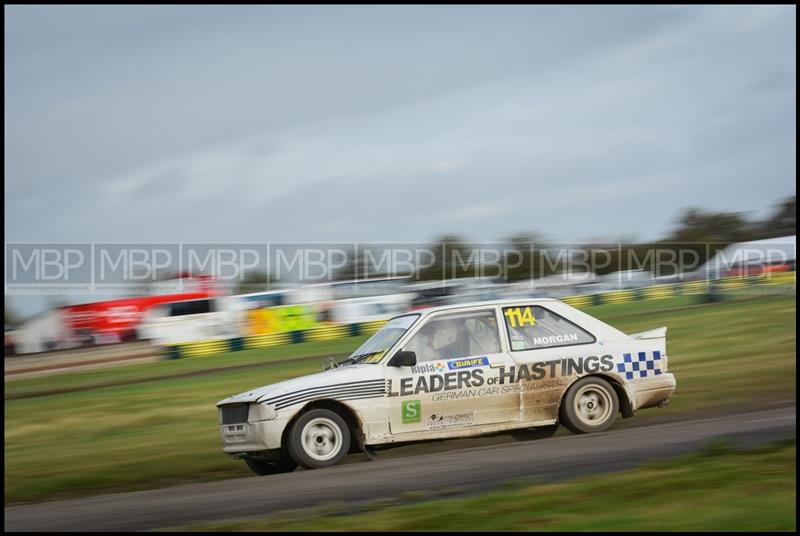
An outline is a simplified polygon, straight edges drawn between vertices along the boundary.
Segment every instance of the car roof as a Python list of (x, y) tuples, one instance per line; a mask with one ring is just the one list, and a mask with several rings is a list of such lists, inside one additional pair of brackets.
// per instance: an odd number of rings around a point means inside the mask
[(463, 309), (467, 308), (483, 306), (511, 305), (549, 303), (559, 302), (559, 300), (552, 298), (521, 298), (517, 299), (511, 299), (491, 300), (452, 304), (437, 306), (427, 307), (414, 310), (395, 316), (396, 317), (419, 313), (426, 314), (442, 311)]

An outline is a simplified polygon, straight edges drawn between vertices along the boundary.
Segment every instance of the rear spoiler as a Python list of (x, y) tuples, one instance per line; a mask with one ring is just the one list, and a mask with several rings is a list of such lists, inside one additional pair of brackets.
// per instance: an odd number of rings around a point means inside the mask
[(666, 337), (667, 327), (665, 326), (642, 332), (631, 334), (630, 335), (632, 338), (640, 340), (651, 339), (662, 339)]

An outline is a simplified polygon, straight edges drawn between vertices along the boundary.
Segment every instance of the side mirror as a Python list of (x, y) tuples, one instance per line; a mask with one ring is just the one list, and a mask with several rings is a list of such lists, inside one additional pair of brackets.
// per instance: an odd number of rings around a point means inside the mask
[(416, 365), (417, 361), (415, 352), (411, 351), (398, 351), (393, 357), (388, 364), (389, 366), (400, 367), (411, 367)]

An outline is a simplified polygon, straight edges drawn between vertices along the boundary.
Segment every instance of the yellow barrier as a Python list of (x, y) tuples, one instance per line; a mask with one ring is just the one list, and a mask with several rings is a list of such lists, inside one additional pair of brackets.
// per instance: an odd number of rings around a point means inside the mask
[(643, 295), (644, 299), (660, 299), (672, 297), (676, 295), (676, 289), (674, 285), (660, 285), (656, 286), (650, 287), (643, 289)]
[[(264, 309), (254, 312), (260, 328), (264, 330), (268, 326), (276, 327), (275, 323), (270, 324), (276, 314), (281, 318), (279, 325), (281, 329), (299, 328), (275, 333), (253, 334), (241, 338), (200, 341), (175, 345), (168, 348), (168, 356), (172, 358), (208, 355), (247, 348), (256, 348), (276, 346), (305, 341), (321, 341), (342, 339), (354, 335), (368, 335), (378, 331), (387, 321), (379, 320), (350, 325), (320, 325), (309, 320), (308, 310), (300, 307), (288, 306), (283, 308)], [(565, 297), (561, 300), (574, 307), (581, 308), (599, 304), (609, 304), (622, 303), (640, 299), (658, 299), (681, 295), (701, 294), (710, 292), (738, 290), (769, 285), (795, 285), (795, 272), (780, 272), (743, 277), (734, 277), (708, 281), (704, 280), (649, 287), (636, 290), (621, 290), (592, 295), (580, 295)], [(308, 326), (302, 330), (297, 326)]]
[(563, 298), (562, 301), (572, 306), (577, 308), (586, 307), (592, 305), (593, 299), (591, 295), (577, 295)]
[(377, 320), (375, 321), (366, 322), (361, 324), (361, 334), (370, 334), (376, 332), (388, 321), (384, 320)]
[(287, 344), (291, 342), (291, 333), (270, 333), (272, 334), (255, 335), (244, 338), (244, 348), (256, 348), (276, 346)]
[(188, 343), (181, 345), (181, 352), (188, 356), (202, 356), (225, 352), (229, 350), (229, 343), (228, 339), (219, 339), (215, 340), (203, 341)]
[(681, 294), (697, 294), (704, 293), (708, 292), (710, 287), (709, 282), (705, 280), (690, 282), (680, 284)]
[(773, 285), (778, 284), (796, 284), (796, 272), (778, 272), (763, 276), (763, 284)]
[(310, 329), (305, 332), (304, 340), (311, 341), (316, 341), (333, 340), (347, 337), (350, 333), (350, 329), (349, 325), (333, 325), (329, 326), (324, 326)]
[(632, 290), (623, 290), (619, 291), (608, 292), (603, 294), (603, 303), (609, 304), (620, 303), (636, 300), (636, 292)]
[(717, 285), (717, 289), (725, 291), (732, 290), (737, 290), (742, 289), (748, 286), (748, 282), (743, 278), (729, 278), (724, 280), (720, 280), (719, 284)]

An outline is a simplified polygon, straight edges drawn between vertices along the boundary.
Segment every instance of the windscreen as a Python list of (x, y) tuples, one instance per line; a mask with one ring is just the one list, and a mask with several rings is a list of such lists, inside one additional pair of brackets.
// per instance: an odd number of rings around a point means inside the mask
[(416, 321), (420, 315), (405, 315), (390, 320), (379, 330), (346, 359), (342, 364), (347, 364), (359, 362), (364, 363), (376, 363), (380, 361), (385, 354)]

